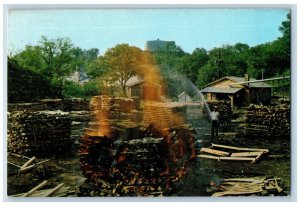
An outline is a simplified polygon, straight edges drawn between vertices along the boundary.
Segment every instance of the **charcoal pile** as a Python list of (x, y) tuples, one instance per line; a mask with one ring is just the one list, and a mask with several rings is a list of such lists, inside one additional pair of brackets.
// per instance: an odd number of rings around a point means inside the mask
[[(119, 105), (129, 105), (126, 98), (123, 103), (119, 97), (116, 102), (105, 96), (98, 96), (92, 99), (91, 108), (96, 109), (92, 114), (92, 120), (88, 125), (83, 136), (80, 139), (80, 148), (79, 153), (82, 171), (87, 180), (80, 188), (79, 196), (159, 196), (166, 195), (170, 190), (171, 186), (177, 182), (186, 174), (189, 160), (196, 155), (194, 147), (195, 133), (185, 122), (179, 115), (173, 113), (171, 108), (164, 107), (145, 107), (141, 110), (126, 109), (127, 111), (119, 107)], [(122, 120), (114, 115), (122, 113), (131, 118)], [(132, 113), (137, 117), (133, 118)]]
[(66, 111), (86, 111), (90, 110), (90, 105), (89, 107), (90, 101), (87, 100), (82, 98), (66, 98), (68, 99), (63, 99), (63, 110)]
[(36, 112), (20, 111), (21, 112), (8, 113), (8, 151), (11, 152), (29, 156), (43, 157), (57, 155), (64, 152), (68, 152), (70, 148), (70, 127), (71, 121), (67, 114), (63, 112), (59, 111), (40, 111)]
[(231, 120), (232, 114), (232, 110), (230, 101), (208, 101), (207, 103), (211, 111), (214, 109), (212, 108), (217, 108), (217, 110), (220, 114), (220, 122), (227, 122)]
[(249, 105), (247, 110), (245, 123), (242, 131), (242, 134), (246, 136), (269, 137), (290, 137), (290, 105), (286, 104), (280, 104), (273, 106)]

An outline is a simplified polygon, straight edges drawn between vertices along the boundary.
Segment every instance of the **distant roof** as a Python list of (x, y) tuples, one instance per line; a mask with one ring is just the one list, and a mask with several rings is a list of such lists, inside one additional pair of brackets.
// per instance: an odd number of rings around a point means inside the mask
[(184, 95), (190, 96), (185, 92), (183, 92), (177, 96), (180, 97)]
[(127, 81), (126, 85), (127, 87), (131, 87), (138, 84), (145, 82), (147, 82), (154, 85), (161, 87), (162, 86), (158, 84), (153, 82), (148, 81), (144, 79), (139, 78), (141, 77), (134, 76), (132, 77)]
[[(213, 84), (223, 80), (226, 79), (232, 80), (233, 81), (237, 83), (240, 82), (245, 82), (245, 78), (243, 77), (230, 76), (226, 76), (222, 78), (210, 83), (206, 85), (206, 87)], [(253, 83), (250, 83), (240, 84), (246, 86), (253, 88), (271, 88), (272, 86), (266, 83), (262, 82), (257, 82)], [(258, 79), (253, 78), (250, 78), (250, 81), (254, 81)]]
[(232, 94), (237, 92), (241, 90), (242, 89), (244, 88), (223, 88), (211, 87), (207, 87), (201, 90), (202, 93), (221, 93)]

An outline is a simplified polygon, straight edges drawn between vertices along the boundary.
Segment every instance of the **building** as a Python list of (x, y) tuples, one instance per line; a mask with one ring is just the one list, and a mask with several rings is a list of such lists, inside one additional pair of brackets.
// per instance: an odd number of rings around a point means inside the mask
[(82, 83), (89, 82), (90, 79), (88, 78), (86, 74), (83, 70), (82, 68), (78, 70), (77, 70), (72, 73), (67, 77), (66, 76), (66, 80), (71, 81), (75, 83), (84, 84)]
[(185, 92), (183, 92), (179, 95), (178, 96), (178, 102), (192, 102), (192, 98)]
[(142, 78), (138, 76), (134, 76), (129, 79), (126, 84), (127, 88), (127, 93), (129, 97), (139, 97), (139, 98), (144, 100), (159, 101), (161, 100), (161, 90), (162, 86), (158, 84)]
[(164, 41), (157, 39), (158, 40), (151, 41), (147, 41), (145, 45), (145, 50), (148, 51), (167, 51), (169, 46), (176, 46), (175, 43), (175, 41)]
[(227, 100), (231, 101), (231, 106), (247, 106), (252, 103), (255, 104), (271, 104), (271, 90), (272, 86), (263, 82), (248, 83), (232, 85), (230, 84), (241, 82), (250, 81), (254, 81), (257, 79), (252, 78), (246, 73), (245, 77), (227, 76), (210, 83), (203, 89), (201, 91), (206, 97), (207, 101), (220, 100)]

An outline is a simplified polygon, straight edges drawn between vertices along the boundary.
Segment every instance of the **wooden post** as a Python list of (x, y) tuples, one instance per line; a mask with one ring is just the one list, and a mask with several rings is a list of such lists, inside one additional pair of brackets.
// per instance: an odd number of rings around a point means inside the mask
[(27, 197), (31, 195), (32, 193), (41, 188), (47, 184), (47, 180), (44, 181), (29, 191), (23, 195), (23, 197)]

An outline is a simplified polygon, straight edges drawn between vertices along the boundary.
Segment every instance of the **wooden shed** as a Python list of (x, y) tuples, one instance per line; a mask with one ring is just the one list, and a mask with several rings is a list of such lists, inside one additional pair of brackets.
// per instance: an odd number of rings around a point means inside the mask
[(129, 97), (139, 97), (139, 98), (144, 100), (159, 101), (161, 100), (161, 88), (162, 86), (156, 83), (151, 82), (147, 80), (142, 79), (137, 77), (134, 77), (128, 81), (126, 85), (127, 87), (127, 92)]
[(206, 97), (207, 101), (216, 100), (227, 100), (231, 101), (231, 106), (247, 106), (251, 103), (258, 104), (262, 103), (262, 104), (266, 105), (271, 103), (271, 90), (272, 86), (263, 82), (247, 83), (236, 85), (231, 85), (231, 84), (240, 82), (251, 81), (257, 80), (249, 77), (246, 73), (245, 77), (227, 76), (210, 83), (203, 89), (201, 91)]
[(186, 92), (182, 92), (179, 96), (178, 94), (178, 102), (191, 102), (192, 100), (192, 99)]

